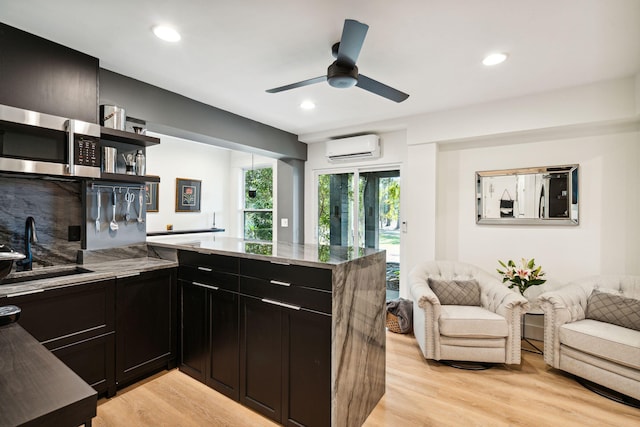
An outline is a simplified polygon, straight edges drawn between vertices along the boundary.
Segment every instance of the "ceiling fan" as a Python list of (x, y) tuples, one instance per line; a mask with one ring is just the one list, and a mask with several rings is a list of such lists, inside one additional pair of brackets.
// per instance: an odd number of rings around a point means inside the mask
[(359, 73), (356, 61), (359, 55), (369, 26), (352, 19), (345, 19), (344, 26), (340, 42), (336, 43), (332, 46), (332, 55), (337, 59), (328, 67), (326, 76), (321, 76), (279, 87), (265, 90), (269, 93), (275, 93), (305, 86), (326, 81), (332, 86), (338, 88), (350, 88), (354, 85), (375, 94), (399, 103), (407, 99), (409, 95)]

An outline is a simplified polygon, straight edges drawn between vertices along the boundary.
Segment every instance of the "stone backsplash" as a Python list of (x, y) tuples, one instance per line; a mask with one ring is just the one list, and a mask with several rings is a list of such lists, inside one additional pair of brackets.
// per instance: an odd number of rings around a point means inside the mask
[(81, 246), (81, 241), (68, 241), (69, 233), (69, 226), (81, 226), (83, 220), (82, 207), (81, 183), (63, 180), (3, 175), (0, 179), (0, 243), (8, 245), (17, 252), (24, 252), (25, 221), (28, 216), (34, 216), (38, 241), (32, 245), (33, 261), (33, 268), (56, 265), (76, 263), (77, 253)]

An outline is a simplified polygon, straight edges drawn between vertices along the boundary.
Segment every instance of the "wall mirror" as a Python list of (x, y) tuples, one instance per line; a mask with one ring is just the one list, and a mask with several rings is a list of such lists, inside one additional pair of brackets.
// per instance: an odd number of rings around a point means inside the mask
[(578, 225), (578, 164), (570, 165), (487, 171), (476, 172), (476, 220), (477, 224), (564, 225)]

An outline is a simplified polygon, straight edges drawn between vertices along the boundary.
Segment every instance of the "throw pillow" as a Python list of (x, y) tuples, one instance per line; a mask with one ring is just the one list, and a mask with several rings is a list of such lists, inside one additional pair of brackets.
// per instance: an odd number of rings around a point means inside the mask
[(640, 331), (640, 300), (621, 296), (599, 291), (594, 289), (588, 299), (587, 303), (586, 318), (613, 324), (627, 328)]
[(461, 305), (480, 306), (480, 289), (476, 280), (443, 280), (428, 278), (428, 285), (436, 295), (441, 305)]

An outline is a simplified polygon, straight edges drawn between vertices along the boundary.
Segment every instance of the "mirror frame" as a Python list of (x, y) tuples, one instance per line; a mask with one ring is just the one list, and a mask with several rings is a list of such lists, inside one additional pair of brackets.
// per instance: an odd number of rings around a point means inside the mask
[[(578, 178), (579, 164), (569, 164), (571, 165), (550, 166), (500, 170), (478, 171), (475, 173), (476, 203), (476, 224), (485, 225), (565, 225), (575, 226), (579, 225), (579, 189), (578, 185), (579, 179), (574, 179), (574, 176)], [(577, 208), (575, 213), (569, 208), (569, 217), (557, 218), (517, 218), (513, 217), (493, 218), (482, 218), (483, 207), (482, 178), (488, 177), (525, 175), (538, 174), (549, 174), (552, 173), (567, 173), (567, 188), (571, 188), (573, 191), (567, 191), (567, 200), (569, 207), (573, 204), (574, 194), (578, 195), (576, 204)]]

